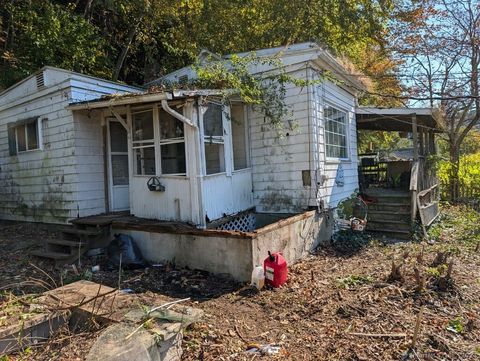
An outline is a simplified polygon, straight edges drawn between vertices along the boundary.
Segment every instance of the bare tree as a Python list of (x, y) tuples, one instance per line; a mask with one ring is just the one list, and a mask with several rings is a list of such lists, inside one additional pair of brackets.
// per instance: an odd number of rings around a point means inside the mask
[(449, 146), (449, 156), (451, 164), (450, 185), (450, 194), (453, 201), (458, 198), (460, 148), (465, 138), (472, 128), (480, 124), (479, 70), (480, 56), (480, 3), (476, 0), (443, 0), (439, 1), (425, 0), (421, 2), (406, 0), (399, 9), (399, 15), (395, 34), (394, 49), (403, 62), (403, 72), (413, 98), (425, 99), (428, 106), (440, 108), (439, 120)]

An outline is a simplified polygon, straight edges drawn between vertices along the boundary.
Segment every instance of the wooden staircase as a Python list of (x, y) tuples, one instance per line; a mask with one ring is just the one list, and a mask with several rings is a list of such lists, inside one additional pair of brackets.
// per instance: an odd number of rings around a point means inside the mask
[(42, 249), (31, 252), (31, 255), (54, 260), (57, 266), (72, 263), (81, 257), (85, 252), (89, 250), (93, 242), (100, 241), (108, 235), (109, 231), (109, 226), (95, 226), (95, 227), (80, 225), (73, 225), (75, 226), (62, 228), (60, 231), (62, 235), (61, 239), (45, 240)]
[(375, 199), (376, 201), (368, 205), (367, 225), (366, 230), (373, 233), (395, 239), (410, 239), (412, 231), (411, 218), (411, 198), (409, 192), (397, 191), (393, 191), (384, 189), (373, 192), (365, 192), (371, 197)]

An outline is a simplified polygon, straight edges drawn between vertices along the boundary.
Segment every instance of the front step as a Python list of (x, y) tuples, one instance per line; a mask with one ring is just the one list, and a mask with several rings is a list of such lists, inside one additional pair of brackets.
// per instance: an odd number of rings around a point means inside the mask
[(366, 232), (392, 239), (411, 240), (411, 232), (407, 231), (383, 228), (385, 229), (368, 229), (368, 225)]
[(371, 221), (382, 220), (403, 221), (408, 222), (410, 219), (410, 213), (409, 211), (399, 210), (391, 211), (393, 210), (368, 210), (368, 220)]
[(368, 220), (367, 225), (367, 230), (377, 230), (386, 229), (398, 231), (403, 231), (410, 232), (411, 230), (411, 225), (409, 222), (400, 220)]
[(31, 255), (43, 258), (46, 258), (51, 259), (56, 261), (65, 261), (71, 258), (72, 256), (71, 254), (67, 254), (59, 252), (54, 252), (42, 250), (38, 250), (30, 252)]
[(93, 236), (91, 237), (99, 236), (104, 234), (104, 232), (103, 228), (97, 229), (98, 228), (92, 229), (82, 229), (70, 227), (66, 228), (61, 229), (61, 232), (65, 234), (70, 234), (80, 236)]
[(57, 266), (73, 262), (86, 252), (96, 242), (107, 236), (109, 232), (109, 227), (98, 227), (78, 228), (82, 225), (77, 226), (60, 228), (60, 231), (63, 235), (63, 239), (48, 240), (44, 240), (42, 250), (35, 251), (30, 254), (40, 257), (54, 260)]

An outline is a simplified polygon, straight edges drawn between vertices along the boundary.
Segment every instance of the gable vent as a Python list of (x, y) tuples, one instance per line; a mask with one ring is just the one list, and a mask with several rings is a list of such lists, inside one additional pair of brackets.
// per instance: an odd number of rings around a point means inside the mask
[(188, 76), (189, 75), (183, 75), (178, 78), (178, 83), (182, 85), (183, 85), (187, 84), (189, 79)]
[(36, 75), (36, 81), (37, 89), (41, 89), (45, 87), (45, 85), (44, 72), (42, 71)]

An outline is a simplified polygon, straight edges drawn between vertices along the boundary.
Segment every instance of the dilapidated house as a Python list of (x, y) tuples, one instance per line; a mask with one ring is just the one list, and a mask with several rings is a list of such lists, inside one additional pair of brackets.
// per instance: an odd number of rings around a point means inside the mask
[[(44, 68), (0, 94), (0, 218), (29, 221), (59, 223), (71, 221), (86, 234), (90, 228), (108, 227), (108, 232), (131, 233), (148, 260), (174, 260), (178, 263), (219, 273), (228, 273), (241, 280), (248, 278), (253, 265), (260, 263), (268, 250), (282, 250), (289, 261), (294, 261), (331, 236), (331, 209), (358, 189), (357, 133), (355, 115), (358, 94), (364, 87), (334, 56), (314, 43), (303, 43), (286, 47), (261, 50), (255, 53), (260, 57), (277, 56), (288, 73), (297, 78), (312, 81), (306, 86), (288, 85), (285, 101), (291, 108), (295, 128), (287, 121), (280, 131), (271, 127), (260, 112), (235, 98), (227, 105), (215, 100), (216, 90), (150, 91), (49, 67)], [(186, 67), (153, 82), (180, 81), (196, 75), (192, 67)], [(264, 65), (251, 70), (257, 74), (274, 70)], [(43, 253), (58, 258), (60, 247)], [(326, 69), (336, 81), (321, 78)]]

